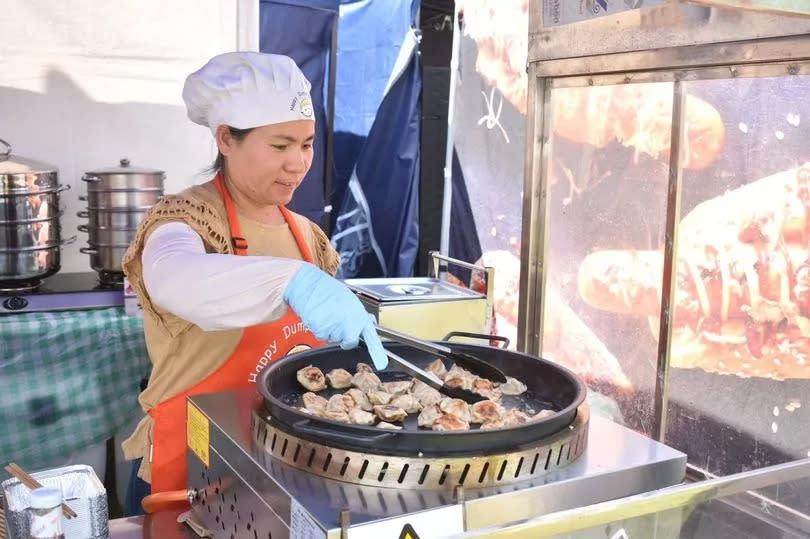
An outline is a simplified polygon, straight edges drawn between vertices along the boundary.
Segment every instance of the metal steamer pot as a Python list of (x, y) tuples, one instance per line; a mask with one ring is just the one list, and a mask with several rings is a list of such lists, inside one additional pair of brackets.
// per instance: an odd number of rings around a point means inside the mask
[(0, 287), (14, 288), (37, 284), (40, 280), (58, 272), (60, 268), (60, 246), (75, 240), (61, 241), (59, 193), (70, 187), (58, 185), (58, 175), (55, 166), (34, 160), (11, 156), (11, 146), (0, 139)]
[(79, 198), (88, 203), (87, 210), (78, 212), (78, 217), (88, 219), (88, 224), (79, 226), (79, 230), (88, 234), (89, 247), (79, 249), (83, 253), (91, 256), (90, 265), (96, 271), (108, 276), (119, 276), (123, 273), (121, 264), (124, 253), (135, 236), (139, 224), (149, 210), (163, 195), (164, 171), (132, 166), (128, 159), (121, 159), (118, 167), (97, 170), (86, 173), (82, 178), (87, 187), (87, 195)]

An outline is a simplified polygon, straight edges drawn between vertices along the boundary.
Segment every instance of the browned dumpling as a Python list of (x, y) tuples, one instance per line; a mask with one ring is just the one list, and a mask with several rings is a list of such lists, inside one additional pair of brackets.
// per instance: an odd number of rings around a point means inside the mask
[(484, 423), (498, 421), (502, 420), (504, 413), (503, 408), (498, 404), (490, 400), (484, 400), (470, 405), (471, 419), (471, 423)]
[(453, 415), (444, 415), (435, 420), (432, 426), (432, 429), (438, 431), (454, 431), (469, 430), (469, 423), (464, 421)]
[(497, 387), (503, 395), (519, 395), (523, 393), (527, 390), (527, 386), (518, 380), (512, 377), (507, 377), (507, 382), (506, 382)]
[(412, 394), (396, 395), (392, 398), (389, 404), (403, 409), (406, 413), (411, 414), (419, 412), (421, 408), (418, 400)]
[(401, 395), (409, 392), (412, 386), (412, 381), (408, 380), (409, 381), (398, 381), (381, 383), (381, 389), (386, 392), (392, 395)]
[(374, 406), (377, 405), (385, 405), (389, 404), (392, 398), (392, 395), (384, 391), (378, 390), (367, 392), (368, 401)]
[(299, 411), (304, 414), (307, 415), (311, 415), (315, 416), (320, 415), (304, 407), (299, 407), (298, 410)]
[(321, 414), (326, 411), (328, 400), (312, 392), (304, 393), (302, 397), (305, 408), (316, 414)]
[(336, 389), (342, 389), (351, 387), (352, 381), (352, 375), (346, 369), (334, 369), (327, 373), (326, 376), (329, 386)]
[(555, 415), (556, 411), (549, 409), (545, 409), (532, 416), (531, 419), (534, 421), (540, 420)]
[(376, 390), (380, 385), (380, 380), (374, 372), (360, 371), (352, 377), (352, 385), (366, 393)]
[(412, 390), (412, 394), (419, 402), (422, 407), (427, 407), (440, 402), (444, 398), (440, 392), (430, 386), (419, 380), (414, 379)]
[(469, 406), (466, 402), (460, 399), (445, 398), (439, 403), (439, 407), (443, 413), (454, 416), (467, 423), (471, 421), (471, 416)]
[(349, 410), (348, 415), (350, 420), (352, 424), (367, 425), (373, 425), (376, 419), (375, 415), (365, 411), (359, 408), (353, 408)]
[(434, 374), (443, 380), (447, 372), (447, 370), (444, 364), (441, 359), (436, 359), (428, 365), (425, 370)]
[(346, 411), (331, 410), (327, 410), (323, 415), (325, 418), (345, 423), (351, 423), (349, 416)]
[(329, 399), (326, 407), (326, 411), (334, 411), (347, 412), (356, 405), (353, 398), (347, 395), (341, 394), (336, 394)]
[(327, 388), (326, 384), (325, 377), (321, 370), (311, 365), (301, 369), (297, 373), (297, 380), (303, 387), (309, 391), (317, 392)]
[(374, 408), (374, 412), (382, 421), (391, 422), (399, 422), (404, 421), (408, 414), (403, 409), (389, 405), (376, 405)]
[(402, 426), (395, 425), (387, 422), (382, 421), (378, 423), (377, 423), (376, 427), (383, 429), (392, 430), (402, 430)]
[(451, 387), (459, 387), (469, 391), (476, 377), (470, 372), (454, 364), (444, 377), (445, 384)]
[(511, 408), (506, 414), (504, 418), (504, 422), (505, 426), (516, 426), (528, 423), (531, 419), (531, 417), (525, 413), (516, 408)]
[(369, 401), (365, 393), (360, 390), (356, 388), (352, 388), (345, 393), (354, 400), (355, 406), (363, 410), (369, 412), (373, 410), (372, 405)]
[(502, 397), (501, 393), (494, 385), (491, 381), (486, 379), (477, 377), (473, 381), (471, 390), (475, 393), (479, 394), (493, 401), (500, 401)]
[(480, 428), (482, 430), (489, 430), (502, 428), (505, 426), (503, 421), (499, 420), (494, 421), (489, 421), (482, 424)]
[(423, 408), (419, 415), (417, 420), (418, 426), (423, 427), (431, 427), (436, 420), (443, 415), (442, 411), (439, 409), (438, 405), (434, 404)]
[(365, 363), (362, 362), (358, 362), (356, 366), (356, 372), (358, 373), (365, 372), (369, 372), (373, 373), (374, 372), (373, 368), (369, 365)]

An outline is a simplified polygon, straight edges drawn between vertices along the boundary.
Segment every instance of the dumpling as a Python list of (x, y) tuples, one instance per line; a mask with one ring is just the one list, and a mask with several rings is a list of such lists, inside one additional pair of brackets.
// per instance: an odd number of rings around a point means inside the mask
[(445, 414), (454, 416), (467, 423), (469, 423), (471, 419), (470, 409), (468, 404), (464, 401), (460, 399), (445, 398), (439, 403), (439, 407)]
[(351, 423), (355, 424), (364, 425), (373, 425), (376, 419), (374, 415), (359, 408), (353, 408), (349, 410), (348, 415)]
[(367, 392), (368, 401), (373, 405), (385, 405), (389, 404), (392, 398), (392, 395), (386, 392), (378, 390)]
[(377, 405), (373, 407), (375, 413), (382, 421), (391, 422), (399, 422), (404, 421), (408, 414), (402, 409), (394, 406), (386, 405)]
[(374, 372), (373, 368), (369, 365), (365, 363), (362, 362), (358, 362), (356, 366), (356, 372), (358, 373), (365, 372), (369, 372), (373, 373)]
[(325, 375), (330, 387), (337, 389), (342, 389), (351, 387), (352, 381), (352, 375), (346, 369), (334, 369)]
[(309, 391), (317, 392), (327, 388), (324, 374), (320, 369), (310, 365), (297, 371), (297, 380), (303, 387)]
[(353, 376), (351, 381), (352, 385), (366, 393), (378, 389), (381, 383), (379, 378), (372, 372), (360, 371)]
[(303, 398), (304, 407), (308, 410), (316, 414), (321, 414), (325, 412), (327, 407), (328, 401), (324, 398), (311, 392), (303, 393), (302, 400)]
[(351, 423), (349, 416), (346, 411), (331, 410), (327, 410), (323, 415), (325, 418), (345, 423)]
[(494, 401), (500, 401), (502, 397), (502, 393), (497, 389), (495, 387), (492, 381), (482, 378), (475, 378), (473, 381), (471, 390), (476, 393)]
[(505, 426), (503, 421), (498, 420), (496, 421), (490, 421), (486, 422), (481, 425), (480, 430), (489, 430), (502, 428)]
[(389, 404), (403, 409), (406, 413), (410, 414), (419, 412), (421, 408), (418, 400), (412, 394), (396, 395), (392, 398)]
[(369, 412), (373, 410), (372, 405), (369, 401), (365, 393), (360, 390), (356, 388), (353, 388), (348, 390), (345, 394), (353, 399), (355, 406), (363, 410)]
[(438, 405), (434, 404), (427, 407), (424, 407), (417, 418), (417, 422), (419, 427), (431, 427), (436, 420), (443, 415), (442, 411), (439, 409)]
[(439, 403), (444, 397), (440, 392), (430, 386), (419, 380), (414, 380), (412, 388), (412, 394), (419, 402), (423, 408)]
[(332, 411), (347, 412), (355, 406), (355, 402), (353, 398), (347, 395), (341, 394), (336, 394), (329, 399), (326, 407), (326, 411)]
[(438, 431), (454, 431), (469, 430), (469, 423), (464, 421), (457, 417), (452, 415), (444, 415), (435, 420), (432, 426), (432, 429)]
[(441, 359), (437, 359), (430, 363), (425, 370), (434, 374), (443, 380), (447, 373), (447, 369)]
[(507, 377), (507, 382), (500, 384), (498, 388), (502, 394), (507, 395), (519, 395), (523, 393), (527, 390), (527, 386), (518, 380), (512, 377)]
[(377, 423), (376, 427), (383, 429), (392, 430), (402, 430), (402, 426), (395, 425), (387, 422), (382, 421), (378, 423)]
[(504, 412), (503, 408), (498, 404), (490, 400), (485, 400), (473, 404), (470, 406), (471, 418), (471, 423), (484, 423), (498, 421), (502, 420)]
[(445, 384), (451, 387), (459, 387), (467, 390), (471, 390), (473, 382), (476, 377), (470, 372), (454, 364), (444, 377)]
[(411, 389), (412, 385), (412, 381), (408, 380), (409, 381), (398, 381), (381, 383), (381, 389), (386, 392), (392, 395), (401, 395), (407, 393)]
[(510, 427), (525, 424), (531, 421), (531, 417), (527, 413), (523, 412), (516, 408), (511, 408), (506, 414), (504, 418), (504, 425)]

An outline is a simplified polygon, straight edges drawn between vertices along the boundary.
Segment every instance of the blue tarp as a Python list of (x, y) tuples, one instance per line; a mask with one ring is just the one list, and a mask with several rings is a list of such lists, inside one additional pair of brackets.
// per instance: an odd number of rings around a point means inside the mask
[[(414, 0), (342, 0), (340, 8), (338, 39), (334, 128), (335, 132), (335, 175), (332, 182), (331, 203), (337, 208), (344, 198), (347, 186), (368, 133), (372, 126), (383, 98), (387, 82), (393, 70), (399, 50), (411, 27), (415, 25), (416, 9), (420, 3)], [(336, 216), (333, 212), (333, 224)]]
[(414, 49), (400, 75), (391, 86), (380, 107), (373, 125), (359, 156), (345, 196), (339, 208), (332, 241), (342, 258), (341, 277), (407, 276), (412, 275), (418, 249), (419, 229), (418, 212), (421, 104), (421, 67), (418, 53)]
[(324, 181), (326, 169), (327, 116), (326, 111), (326, 81), (328, 77), (329, 59), (333, 31), (338, 14), (339, 0), (262, 0), (260, 4), (260, 52), (284, 54), (294, 59), (312, 84), (311, 94), (315, 113), (316, 125), (315, 153), (311, 169), (296, 192), (290, 208), (318, 223), (323, 223), (325, 201), (324, 194)]

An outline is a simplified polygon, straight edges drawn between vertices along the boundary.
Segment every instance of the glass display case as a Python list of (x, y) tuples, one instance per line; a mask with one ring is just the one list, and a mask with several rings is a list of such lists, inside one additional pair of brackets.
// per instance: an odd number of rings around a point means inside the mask
[(796, 539), (810, 536), (810, 522), (806, 515), (810, 507), (810, 458), (799, 461), (700, 482), (681, 485), (648, 493), (566, 511), (552, 513), (511, 526), (465, 534), (463, 538), (511, 539), (516, 538), (592, 539)]
[(720, 476), (810, 457), (810, 283), (810, 60), (810, 18), (669, 0), (577, 23), (543, 25), (543, 14), (551, 2), (529, 3), (529, 72), (519, 320), (519, 347), (569, 366), (586, 381), (592, 393), (613, 404), (620, 422), (688, 453), (692, 467)]

